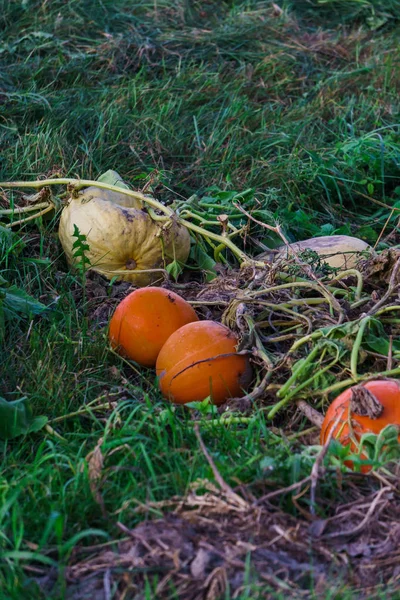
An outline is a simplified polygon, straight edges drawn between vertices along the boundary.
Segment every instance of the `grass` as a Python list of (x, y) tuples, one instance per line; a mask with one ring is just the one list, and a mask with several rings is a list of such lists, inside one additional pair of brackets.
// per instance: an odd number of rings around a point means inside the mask
[[(291, 240), (332, 232), (356, 234), (374, 243), (391, 213), (360, 194), (400, 207), (400, 167), (398, 29), (399, 1), (278, 2), (280, 11), (268, 2), (209, 2), (104, 0), (101, 4), (83, 0), (15, 3), (3, 0), (0, 22), (0, 102), (0, 180), (29, 179), (57, 174), (93, 178), (113, 167), (136, 186), (149, 181), (161, 200), (254, 188), (265, 209), (281, 222)], [(24, 563), (65, 565), (76, 545), (98, 543), (118, 537), (117, 519), (132, 526), (142, 518), (135, 508), (183, 494), (197, 478), (212, 478), (210, 467), (200, 452), (190, 420), (184, 412), (178, 416), (160, 399), (153, 373), (135, 371), (107, 349), (105, 328), (95, 327), (88, 317), (91, 300), (83, 298), (80, 280), (69, 272), (56, 238), (54, 221), (45, 221), (23, 228), (24, 250), (2, 256), (1, 275), (54, 308), (45, 318), (9, 322), (2, 345), (0, 394), (9, 400), (27, 395), (36, 414), (46, 414), (62, 440), (43, 431), (5, 443), (1, 450), (0, 483), (0, 588), (4, 598), (40, 598), (33, 574), (22, 570)], [(265, 457), (273, 456), (277, 484), (288, 485), (308, 473), (312, 461), (296, 443), (271, 433), (261, 411), (248, 426), (221, 427), (202, 433), (223, 477), (232, 484), (261, 482), (266, 478)], [(104, 458), (101, 486), (106, 515), (91, 491), (87, 456), (101, 439)], [(101, 402), (119, 400), (111, 409), (51, 422), (96, 401)], [(340, 494), (335, 482), (324, 482), (321, 493), (330, 498)], [(387, 232), (396, 228), (396, 216), (392, 213)], [(250, 586), (243, 599), (253, 597)]]

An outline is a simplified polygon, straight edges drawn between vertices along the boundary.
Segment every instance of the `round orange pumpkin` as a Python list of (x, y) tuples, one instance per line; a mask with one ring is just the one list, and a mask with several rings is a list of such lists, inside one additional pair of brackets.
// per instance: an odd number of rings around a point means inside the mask
[(146, 367), (151, 367), (155, 366), (158, 354), (166, 341), (177, 329), (190, 322), (198, 321), (198, 317), (193, 308), (185, 300), (175, 293), (160, 287), (138, 288), (119, 303), (111, 319), (109, 329), (109, 337), (112, 347), (116, 348), (121, 354)]
[(238, 341), (237, 337), (226, 327), (219, 323), (212, 321), (201, 321), (190, 323), (182, 327), (171, 335), (161, 350), (156, 363), (156, 371), (159, 378), (160, 389), (165, 397), (178, 404), (183, 404), (195, 401), (201, 401), (210, 396), (214, 404), (220, 404), (230, 397), (242, 397), (251, 379), (251, 368), (247, 357), (237, 353), (236, 348)]
[[(337, 419), (339, 419), (332, 436), (345, 446), (350, 445), (351, 451), (357, 451), (358, 443), (364, 433), (371, 433), (378, 434), (389, 424), (400, 425), (400, 382), (396, 380), (374, 380), (363, 385), (350, 388), (338, 396), (329, 407), (323, 422), (320, 435), (320, 441), (322, 445), (325, 443)], [(360, 411), (366, 413), (370, 411), (357, 409), (354, 394), (361, 390), (371, 394), (376, 413), (374, 417), (367, 414), (359, 414)], [(371, 467), (366, 465), (361, 468), (363, 473), (370, 471)], [(353, 469), (352, 461), (347, 461), (346, 465)], [(368, 458), (363, 453), (362, 458)]]

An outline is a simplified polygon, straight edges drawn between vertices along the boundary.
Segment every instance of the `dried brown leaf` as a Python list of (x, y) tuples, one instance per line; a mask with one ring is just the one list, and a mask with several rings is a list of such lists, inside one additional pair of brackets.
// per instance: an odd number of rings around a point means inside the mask
[(104, 501), (100, 491), (100, 485), (102, 477), (102, 472), (104, 464), (104, 457), (101, 449), (104, 439), (102, 436), (98, 441), (94, 449), (90, 452), (88, 454), (85, 459), (88, 465), (89, 485), (94, 498), (101, 508), (104, 515), (105, 513)]

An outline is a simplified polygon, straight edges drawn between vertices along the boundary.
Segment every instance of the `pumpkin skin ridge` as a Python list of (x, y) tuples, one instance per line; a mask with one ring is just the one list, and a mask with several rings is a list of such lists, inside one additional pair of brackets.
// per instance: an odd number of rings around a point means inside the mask
[[(186, 366), (183, 370), (178, 372), (174, 377), (175, 378), (180, 374), (189, 369), (194, 367), (198, 364), (204, 363), (210, 360), (217, 360), (221, 355), (214, 356), (212, 355), (208, 358), (199, 360), (195, 357), (202, 354), (203, 347), (198, 350), (194, 355), (193, 361), (190, 365)], [(177, 363), (175, 363), (176, 369), (181, 363), (185, 362), (185, 358), (183, 358)], [(234, 337), (230, 329), (226, 328), (230, 335), (230, 337)], [(208, 348), (212, 348), (212, 341), (208, 346)], [(210, 322), (208, 321), (201, 321), (201, 323)], [(161, 377), (163, 374), (158, 375)], [(221, 327), (225, 327), (222, 324)], [(227, 337), (228, 340), (228, 334)], [(234, 353), (231, 354), (234, 355)]]
[[(227, 392), (226, 398), (239, 397), (243, 396), (243, 391), (246, 385), (240, 386), (240, 388), (228, 385), (226, 381), (221, 374), (217, 374), (218, 379), (217, 381), (215, 376), (211, 378), (214, 384), (215, 385), (210, 384), (208, 393), (199, 391), (195, 398), (183, 402), (175, 400), (175, 404), (184, 404), (188, 402), (195, 402), (204, 400), (208, 396), (212, 397), (217, 395), (215, 389), (213, 395), (213, 388), (218, 388), (218, 381)], [(172, 382), (185, 371), (189, 371), (197, 366), (198, 362), (191, 365), (186, 369), (172, 377), (169, 387), (171, 389)], [(245, 374), (247, 369), (245, 365), (240, 371), (238, 367), (239, 375), (238, 380), (240, 381)], [(166, 372), (164, 369), (159, 376), (161, 386), (161, 381), (165, 376)], [(216, 401), (216, 405), (222, 404), (225, 400), (220, 402)], [(168, 397), (174, 394), (170, 391)]]
[[(224, 358), (238, 356), (236, 352), (232, 352), (230, 353), (223, 353), (198, 360), (196, 360), (182, 369), (182, 370), (175, 374), (171, 381), (182, 374), (186, 371), (203, 363), (214, 361), (214, 362), (220, 360)], [(177, 366), (185, 361), (182, 359), (177, 365)], [(160, 373), (160, 378), (162, 375)]]

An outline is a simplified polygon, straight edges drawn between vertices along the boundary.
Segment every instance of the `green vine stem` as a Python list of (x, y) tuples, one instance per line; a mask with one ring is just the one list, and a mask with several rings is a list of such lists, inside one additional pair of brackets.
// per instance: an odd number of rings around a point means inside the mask
[(355, 300), (358, 301), (361, 299), (361, 295), (363, 290), (363, 285), (364, 283), (362, 274), (358, 270), (354, 269), (349, 269), (339, 273), (335, 275), (334, 281), (339, 281), (347, 277), (353, 276), (357, 278), (357, 283), (355, 293)]
[(217, 418), (218, 419), (204, 420), (191, 422), (194, 427), (197, 424), (203, 427), (217, 427), (222, 425), (227, 426), (237, 424), (249, 424), (255, 421), (255, 417), (244, 417), (229, 415), (229, 416)]
[(358, 308), (364, 304), (368, 303), (370, 301), (370, 297), (365, 297), (361, 299), (357, 301), (356, 301), (350, 305), (350, 308), (353, 310), (357, 308)]
[(287, 436), (287, 440), (292, 441), (293, 441), (301, 437), (317, 432), (320, 429), (316, 426), (312, 426), (312, 427), (297, 432)]
[(353, 378), (356, 381), (358, 377), (357, 367), (358, 365), (358, 358), (361, 345), (364, 333), (366, 327), (369, 323), (371, 319), (370, 317), (366, 317), (361, 320), (357, 334), (354, 343), (351, 353), (350, 366), (350, 370)]
[(147, 207), (147, 210), (149, 215), (153, 221), (164, 223), (169, 223), (170, 221), (170, 217), (165, 215), (158, 215), (151, 207)]
[(397, 311), (399, 311), (400, 309), (400, 305), (390, 305), (392, 306), (387, 306), (381, 309), (373, 315), (375, 317), (379, 316), (388, 312)]
[[(304, 320), (309, 330), (311, 330), (312, 326), (312, 322), (308, 317), (303, 314), (290, 309), (287, 304), (276, 305), (272, 303), (267, 303), (263, 301), (259, 303), (263, 306), (272, 307), (270, 308), (274, 309), (278, 306), (281, 311), (296, 317), (299, 321)], [(262, 328), (262, 323), (265, 321), (256, 321), (255, 323), (257, 327)], [(260, 320), (264, 318), (264, 313), (261, 313), (259, 316)], [(269, 326), (269, 321), (266, 321), (266, 325)]]
[(337, 311), (342, 314), (342, 309), (339, 303), (329, 291), (315, 283), (299, 281), (291, 282), (269, 287), (265, 289), (255, 291), (248, 296), (243, 298), (245, 301), (247, 297), (254, 298), (271, 292), (278, 291), (286, 289), (295, 288), (306, 288), (318, 291), (322, 295), (325, 297), (332, 309)]
[[(192, 218), (198, 220), (200, 226), (206, 225), (220, 227), (221, 223), (218, 221), (212, 221), (204, 219), (204, 216), (199, 215), (191, 211), (187, 210), (183, 210), (176, 213), (179, 218)], [(228, 221), (227, 226), (231, 231), (232, 233), (239, 232), (239, 231), (233, 224)], [(244, 229), (242, 227), (240, 231)]]
[[(214, 248), (214, 260), (217, 262), (223, 262), (225, 259), (221, 256), (221, 252), (225, 249), (226, 246), (225, 241)], [(231, 238), (243, 232), (246, 227), (242, 227), (244, 228), (238, 229), (235, 228), (235, 230), (228, 234), (223, 234), (222, 236), (224, 240), (227, 238)]]
[(292, 374), (285, 383), (280, 389), (277, 393), (277, 397), (280, 398), (286, 395), (287, 392), (289, 392), (291, 386), (296, 380), (299, 373), (311, 362), (312, 362), (317, 355), (320, 351), (320, 347), (316, 346), (301, 364), (297, 365), (297, 367), (293, 370)]
[(1, 209), (0, 211), (0, 216), (7, 215), (22, 214), (28, 212), (30, 212), (47, 208), (50, 206), (50, 202), (41, 202), (43, 203), (39, 203), (22, 207), (16, 207), (9, 209)]
[[(182, 225), (194, 232), (218, 242), (231, 250), (241, 264), (255, 264), (258, 266), (264, 266), (264, 262), (260, 261), (258, 262), (254, 261), (236, 246), (231, 240), (213, 232), (208, 231), (186, 220), (181, 218), (170, 208), (158, 201), (141, 193), (124, 188), (123, 193), (126, 195), (136, 199), (163, 213), (167, 216), (178, 221)], [(103, 189), (121, 193), (120, 187), (93, 180), (66, 178), (58, 179), (46, 179), (38, 181), (32, 181), (0, 182), (0, 188), (30, 188), (39, 189), (48, 186), (64, 185), (71, 186), (73, 190), (77, 191), (83, 188), (94, 186)]]
[[(304, 299), (293, 299), (286, 301), (288, 302), (283, 304), (285, 305), (290, 306), (315, 306), (328, 303), (329, 305), (329, 300), (326, 298), (306, 298)], [(282, 305), (276, 304), (277, 308), (278, 307)]]
[(328, 328), (319, 329), (310, 334), (306, 335), (295, 342), (288, 351), (288, 355), (293, 354), (299, 348), (306, 343), (325, 337), (327, 338), (336, 331), (345, 330), (347, 334), (352, 334), (357, 327), (360, 319), (342, 324), (334, 325)]
[(49, 423), (53, 424), (57, 422), (57, 423), (74, 417), (83, 415), (87, 414), (91, 414), (98, 411), (110, 409), (110, 400), (109, 402), (101, 404), (94, 406), (88, 406), (84, 408), (52, 419)]
[[(297, 350), (303, 345), (311, 341), (314, 341), (322, 337), (331, 335), (334, 331), (342, 329), (344, 327), (346, 327), (348, 333), (352, 333), (352, 331), (358, 327), (360, 323), (366, 317), (361, 317), (354, 321), (346, 323), (345, 325), (341, 324), (332, 326), (328, 331), (319, 329), (312, 333), (301, 338), (294, 343), (289, 350), (287, 354), (292, 354)], [(390, 305), (382, 308), (373, 314), (374, 318), (393, 311), (400, 311), (400, 305)]]
[[(336, 297), (339, 294), (344, 296), (348, 295), (349, 291), (343, 288), (334, 287), (335, 282), (343, 278), (341, 273), (338, 273), (335, 277), (331, 284), (323, 286)], [(357, 284), (355, 293), (355, 297), (358, 298), (358, 295), (361, 294), (363, 287), (363, 281), (362, 276), (360, 272), (354, 269), (350, 269), (343, 273), (343, 275), (347, 276), (354, 275), (357, 279)], [(295, 276), (282, 272), (278, 272), (276, 275), (277, 279), (279, 279), (285, 282), (310, 282), (303, 277)], [(369, 298), (363, 298), (362, 300), (358, 299), (350, 306), (355, 308), (359, 303), (365, 303), (369, 301)]]
[(51, 435), (55, 437), (61, 441), (66, 442), (66, 439), (63, 437), (48, 424), (45, 425), (45, 430)]
[[(292, 390), (288, 392), (286, 396), (272, 407), (267, 416), (268, 419), (272, 419), (286, 404), (302, 390), (313, 382), (318, 377), (333, 367), (339, 361), (340, 353), (338, 347), (331, 342), (330, 345), (334, 346), (336, 351), (336, 355), (332, 361), (327, 365), (313, 374), (312, 376)], [(315, 356), (315, 352), (310, 354), (296, 371), (292, 375), (288, 381), (292, 383), (297, 376), (303, 370), (306, 365), (310, 363), (310, 357), (312, 360)], [(277, 396), (282, 397), (282, 387)], [(321, 351), (321, 347), (317, 347), (313, 350)], [(284, 387), (287, 389), (287, 381)]]
[(6, 228), (11, 228), (20, 225), (24, 224), (46, 214), (54, 209), (54, 205), (52, 203), (47, 205), (47, 208), (44, 209), (35, 214), (28, 217), (24, 217), (24, 218), (5, 225)]
[(340, 354), (339, 348), (336, 347), (336, 355), (332, 361), (327, 365), (313, 374), (311, 377), (289, 392), (285, 399), (288, 400), (292, 399), (296, 395), (315, 380), (315, 379), (326, 372), (339, 362)]
[(338, 382), (324, 389), (319, 392), (315, 392), (315, 394), (321, 396), (325, 396), (331, 393), (340, 391), (344, 388), (352, 386), (356, 383), (376, 379), (381, 379), (387, 377), (391, 377), (400, 376), (400, 367), (396, 367), (396, 368), (381, 372), (377, 373), (369, 373), (362, 375), (358, 375), (356, 381), (352, 378), (346, 379)]

